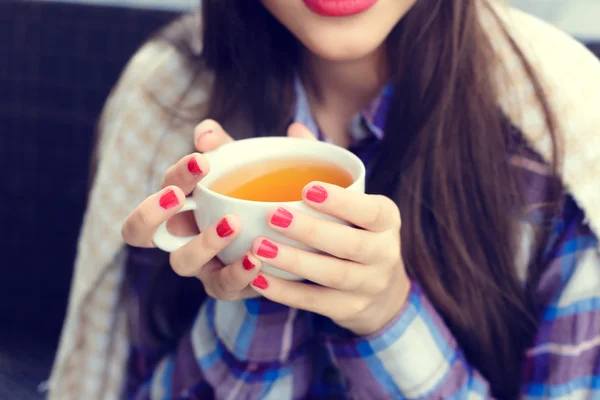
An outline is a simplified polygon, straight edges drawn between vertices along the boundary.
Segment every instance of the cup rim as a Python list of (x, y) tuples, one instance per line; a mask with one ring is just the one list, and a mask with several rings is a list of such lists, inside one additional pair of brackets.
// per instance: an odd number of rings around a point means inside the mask
[[(359, 174), (346, 189), (350, 189), (359, 183), (366, 176), (366, 168), (362, 160), (349, 150), (331, 143), (322, 141), (313, 141), (309, 139), (301, 138), (292, 138), (284, 136), (269, 136), (265, 137), (256, 137), (238, 140), (226, 144), (211, 152), (204, 154), (209, 157), (211, 154), (215, 154), (233, 146), (245, 143), (249, 141), (280, 141), (284, 140), (289, 141), (295, 141), (301, 143), (312, 142), (312, 144), (325, 147), (329, 147), (332, 151), (343, 153), (357, 164), (359, 169)], [(282, 202), (278, 201), (269, 202), (252, 200), (248, 200), (231, 197), (221, 194), (212, 190), (203, 184), (203, 179), (196, 184), (195, 190), (199, 190), (218, 199), (221, 199), (237, 203), (270, 205), (281, 204), (291, 205), (300, 204), (304, 202), (303, 200), (289, 201)]]

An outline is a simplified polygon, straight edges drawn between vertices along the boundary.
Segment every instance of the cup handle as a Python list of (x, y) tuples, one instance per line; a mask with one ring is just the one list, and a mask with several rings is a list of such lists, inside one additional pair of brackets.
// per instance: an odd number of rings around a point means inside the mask
[[(167, 229), (167, 221), (164, 221), (158, 228), (153, 237), (153, 242), (157, 248), (167, 252), (174, 252), (198, 236), (199, 235), (185, 236), (176, 236), (170, 233)], [(191, 198), (187, 198), (184, 205), (176, 214), (179, 214), (184, 212), (196, 210), (197, 204), (195, 200)]]

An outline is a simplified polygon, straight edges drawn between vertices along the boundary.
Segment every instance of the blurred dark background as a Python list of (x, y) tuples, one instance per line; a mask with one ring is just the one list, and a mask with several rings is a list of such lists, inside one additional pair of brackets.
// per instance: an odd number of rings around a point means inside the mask
[[(30, 399), (42, 397), (35, 392), (38, 384), (48, 376), (65, 312), (78, 236), (87, 197), (88, 166), (97, 119), (106, 98), (128, 59), (143, 42), (160, 27), (177, 17), (178, 12), (135, 8), (70, 4), (47, 1), (36, 2), (0, 0), (0, 204), (0, 263), (2, 274), (0, 281), (0, 399)], [(589, 43), (591, 47), (600, 55), (600, 44)]]
[(41, 397), (35, 394), (37, 385), (48, 376), (65, 312), (78, 236), (87, 197), (88, 167), (96, 123), (104, 102), (128, 59), (151, 34), (177, 16), (177, 12), (58, 3), (50, 1), (32, 2), (0, 0), (0, 183), (0, 319), (0, 399), (20, 400)]

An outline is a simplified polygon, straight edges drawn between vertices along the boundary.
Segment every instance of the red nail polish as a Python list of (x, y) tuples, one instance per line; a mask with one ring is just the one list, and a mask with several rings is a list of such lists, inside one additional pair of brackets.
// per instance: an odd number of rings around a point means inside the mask
[(242, 264), (243, 268), (247, 271), (252, 270), (255, 266), (250, 260), (248, 256), (245, 256), (242, 262)]
[(252, 285), (260, 289), (264, 290), (268, 288), (268, 283), (266, 279), (261, 275), (260, 275), (256, 277), (252, 283)]
[(166, 210), (170, 209), (178, 205), (179, 204), (179, 200), (177, 196), (173, 190), (169, 190), (164, 194), (160, 197), (159, 203), (162, 208)]
[(327, 199), (328, 195), (326, 190), (322, 186), (316, 185), (310, 188), (306, 194), (306, 199), (313, 202), (318, 203), (322, 203)]
[(189, 172), (193, 175), (201, 175), (202, 173), (202, 171), (199, 166), (195, 157), (192, 157), (188, 163), (187, 167)]
[(217, 234), (222, 238), (223, 238), (230, 236), (233, 232), (233, 230), (229, 224), (226, 218), (223, 218), (219, 223), (216, 228)]
[(290, 225), (293, 219), (293, 215), (288, 211), (287, 210), (282, 208), (278, 208), (271, 218), (271, 223), (276, 226), (279, 227), (284, 228), (288, 228)]
[(263, 240), (260, 245), (257, 253), (259, 256), (271, 259), (276, 257), (278, 253), (278, 247), (273, 243), (267, 240)]

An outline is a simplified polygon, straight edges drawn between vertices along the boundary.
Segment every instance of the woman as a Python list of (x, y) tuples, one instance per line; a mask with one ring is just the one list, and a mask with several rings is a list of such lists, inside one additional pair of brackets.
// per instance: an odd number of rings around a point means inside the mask
[[(599, 156), (600, 63), (583, 47), (548, 25), (489, 0), (388, 0), (370, 1), (262, 0), (204, 0), (200, 27), (194, 18), (171, 28), (142, 48), (131, 62), (108, 103), (101, 123), (100, 162), (82, 235), (69, 313), (50, 386), (51, 399), (135, 398), (268, 399), (339, 398), (378, 399), (425, 398), (594, 398), (600, 395), (600, 262), (597, 235), (600, 231)], [(358, 228), (341, 227), (291, 210), (274, 210), (268, 222), (273, 229), (325, 251), (315, 256), (259, 237), (245, 257), (226, 267), (212, 258), (242, 230), (236, 216), (227, 216), (190, 244), (168, 256), (151, 248), (153, 231), (181, 207), (184, 197), (211, 167), (200, 153), (242, 137), (286, 133), (291, 136), (325, 139), (355, 151), (369, 168), (368, 195), (355, 195), (329, 185), (308, 185), (303, 195), (308, 206), (349, 221)], [(261, 261), (301, 276), (320, 285), (283, 281), (260, 271)], [(172, 230), (182, 233), (195, 229), (187, 218), (172, 220)]]

